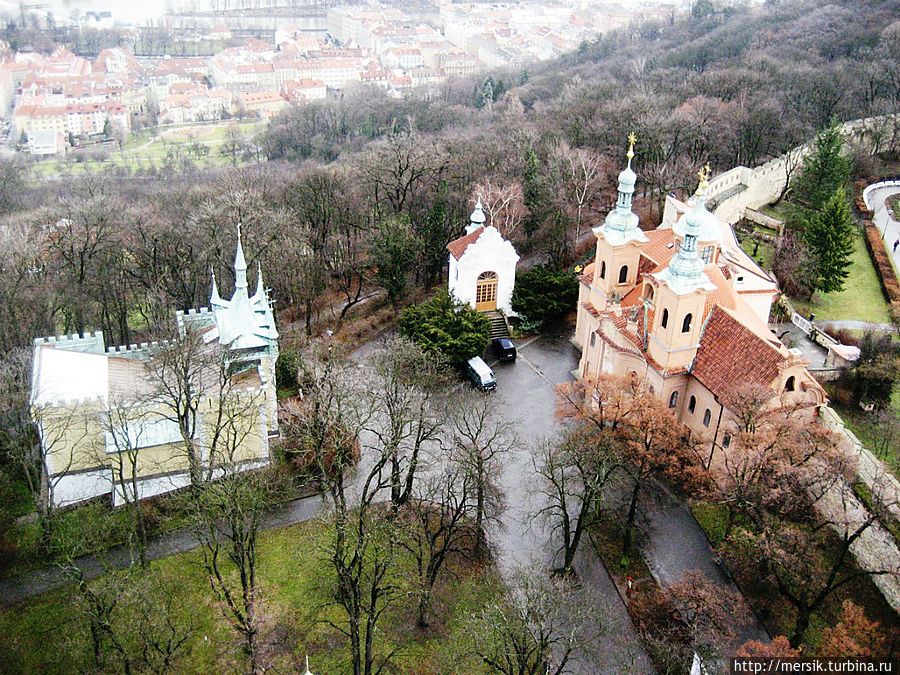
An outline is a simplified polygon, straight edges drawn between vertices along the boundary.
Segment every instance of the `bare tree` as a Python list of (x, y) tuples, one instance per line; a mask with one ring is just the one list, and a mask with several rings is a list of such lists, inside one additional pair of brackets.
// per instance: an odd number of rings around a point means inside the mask
[(100, 466), (108, 467), (112, 475), (113, 500), (121, 498), (130, 516), (133, 537), (141, 566), (147, 566), (147, 558), (146, 554), (148, 541), (147, 527), (140, 499), (140, 482), (139, 449), (142, 445), (142, 438), (149, 415), (144, 409), (123, 403), (111, 402), (102, 414), (101, 426), (103, 433), (93, 452)]
[(599, 155), (594, 150), (583, 148), (573, 148), (564, 141), (555, 146), (554, 156), (563, 177), (569, 210), (575, 209), (575, 245), (580, 239), (583, 217), (601, 191), (612, 186), (606, 185), (605, 179), (611, 164), (609, 160)]
[[(572, 419), (584, 425), (587, 434), (592, 435), (596, 446), (620, 454), (620, 464), (630, 483), (625, 511), (623, 550), (627, 552), (632, 545), (638, 508), (642, 493), (652, 478), (662, 477), (685, 484), (704, 479), (695, 455), (684, 439), (671, 413), (658, 398), (635, 379), (603, 375), (595, 379), (558, 387), (557, 413), (564, 419)], [(606, 438), (617, 438), (618, 444), (607, 443)]]
[(686, 627), (693, 651), (700, 656), (704, 664), (712, 664), (733, 652), (738, 629), (752, 621), (750, 611), (740, 593), (713, 582), (698, 571), (692, 570), (683, 573), (679, 579), (664, 589), (664, 593), (674, 605)]
[(559, 675), (573, 671), (570, 667), (572, 660), (591, 656), (601, 638), (612, 627), (606, 613), (587, 598), (580, 596), (575, 586), (558, 577), (551, 578), (537, 570), (520, 570), (513, 579), (506, 598), (489, 604), (472, 617), (468, 632), (475, 653), (492, 672), (507, 675)]
[(85, 580), (83, 571), (68, 560), (62, 567), (66, 575), (75, 585), (74, 615), (85, 623), (89, 634), (94, 665), (98, 669), (114, 668), (124, 673), (149, 672), (161, 675), (175, 671), (178, 656), (184, 651), (194, 629), (192, 619), (182, 620), (176, 605), (175, 582), (155, 572), (134, 568), (124, 571), (108, 572), (92, 582)]
[(394, 651), (379, 660), (376, 648), (376, 630), (379, 622), (399, 592), (390, 581), (388, 575), (394, 565), (399, 534), (394, 511), (379, 504), (392, 487), (389, 452), (379, 443), (362, 457), (354, 481), (349, 475), (357, 459), (361, 435), (373, 413), (368, 383), (358, 369), (337, 363), (329, 348), (317, 354), (312, 350), (304, 356), (304, 404), (307, 408), (301, 430), (308, 440), (307, 447), (318, 467), (319, 480), (333, 508), (333, 532), (324, 552), (330, 569), (334, 574), (333, 596), (346, 617), (344, 622), (325, 620), (349, 640), (354, 675), (378, 675), (392, 658)]
[(414, 557), (418, 579), (419, 595), (417, 606), (417, 625), (422, 628), (427, 627), (433, 589), (444, 566), (450, 556), (464, 554), (472, 549), (474, 541), (474, 530), (470, 518), (473, 477), (464, 471), (464, 467), (451, 464), (443, 471), (438, 471), (418, 481), (412, 498), (399, 515), (405, 529), (399, 543)]
[(491, 400), (474, 392), (467, 392), (458, 396), (453, 405), (454, 414), (449, 419), (457, 465), (472, 478), (471, 497), (474, 502), (475, 554), (483, 559), (488, 553), (486, 526), (500, 516), (503, 500), (502, 493), (494, 478), (499, 474), (502, 457), (511, 451), (517, 443), (512, 424), (499, 416)]
[[(796, 612), (791, 644), (796, 647), (801, 643), (812, 617), (833, 594), (856, 579), (900, 573), (895, 564), (858, 567), (851, 562), (856, 544), (878, 525), (880, 514), (897, 501), (886, 482), (873, 481), (871, 505), (863, 506), (852, 493), (848, 484), (855, 471), (855, 462), (840, 447), (837, 437), (819, 425), (795, 416), (789, 418), (777, 435), (772, 429), (745, 436), (737, 447), (729, 449), (729, 454), (750, 457), (749, 471), (729, 471), (729, 485), (736, 486), (734, 505), (740, 509), (748, 524), (733, 528), (727, 550), (769, 580), (780, 595)], [(737, 492), (738, 479), (743, 482)]]
[(610, 435), (596, 438), (584, 428), (574, 428), (558, 441), (547, 441), (538, 446), (533, 459), (535, 470), (541, 481), (540, 489), (547, 499), (540, 513), (550, 521), (553, 528), (561, 537), (562, 564), (556, 570), (563, 575), (572, 575), (574, 558), (582, 538), (591, 524), (595, 523), (601, 511), (604, 492), (615, 479), (622, 460), (622, 454), (616, 438)]
[(372, 360), (374, 375), (374, 413), (367, 428), (377, 438), (378, 446), (374, 452), (387, 457), (390, 473), (391, 501), (395, 508), (406, 503), (411, 496), (419, 467), (420, 457), (425, 448), (438, 442), (444, 418), (439, 399), (443, 377), (441, 364), (411, 341), (399, 337), (393, 338), (378, 349)]
[(521, 224), (526, 214), (524, 203), (524, 192), (521, 184), (517, 181), (502, 183), (497, 180), (488, 178), (477, 185), (474, 190), (473, 200), (481, 202), (488, 224), (498, 229), (504, 237), (511, 238)]
[(258, 561), (257, 540), (265, 516), (271, 506), (284, 491), (284, 484), (276, 472), (271, 470), (253, 471), (241, 474), (231, 471), (240, 443), (239, 437), (233, 435), (228, 442), (232, 452), (231, 461), (219, 466), (224, 476), (216, 481), (205, 483), (200, 490), (188, 496), (188, 507), (192, 515), (195, 532), (201, 543), (202, 566), (206, 570), (211, 589), (221, 605), (226, 620), (240, 636), (243, 652), (247, 659), (249, 672), (254, 674), (261, 671), (259, 660), (259, 637), (265, 618), (262, 598), (257, 576)]
[(209, 334), (186, 324), (184, 333), (151, 345), (145, 381), (140, 383), (139, 400), (157, 404), (162, 417), (177, 425), (192, 487), (194, 488), (216, 477), (218, 471), (244, 440), (257, 434), (260, 411), (265, 404), (263, 393), (252, 386), (241, 376), (242, 362), (226, 345), (219, 345), (216, 338), (209, 339)]

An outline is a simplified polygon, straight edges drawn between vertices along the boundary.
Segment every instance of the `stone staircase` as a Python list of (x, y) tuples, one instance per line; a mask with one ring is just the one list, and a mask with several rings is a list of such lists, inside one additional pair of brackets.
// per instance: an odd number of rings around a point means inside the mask
[(509, 337), (509, 330), (508, 325), (504, 316), (501, 312), (494, 310), (496, 311), (484, 312), (491, 322), (490, 339), (492, 340), (498, 337)]

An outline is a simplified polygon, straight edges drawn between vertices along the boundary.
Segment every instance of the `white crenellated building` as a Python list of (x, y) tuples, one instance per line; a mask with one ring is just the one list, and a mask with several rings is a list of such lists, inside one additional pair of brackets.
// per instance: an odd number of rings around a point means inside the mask
[[(176, 313), (180, 343), (147, 343), (107, 348), (101, 333), (35, 339), (32, 376), (31, 413), (40, 435), (46, 498), (58, 507), (109, 494), (115, 506), (135, 493), (139, 500), (189, 485), (190, 467), (185, 437), (188, 432), (202, 471), (212, 476), (264, 467), (270, 460), (269, 440), (279, 435), (274, 368), (278, 353), (278, 334), (260, 270), (254, 295), (248, 293), (247, 268), (239, 233), (235, 262), (235, 292), (230, 300), (221, 299), (213, 276), (210, 307)], [(193, 392), (179, 395), (180, 405), (192, 406), (188, 430), (173, 409), (172, 390)], [(171, 382), (170, 372), (177, 369), (188, 379)], [(221, 412), (228, 416), (223, 427)]]
[(519, 257), (511, 242), (505, 239), (495, 227), (484, 225), (486, 219), (479, 199), (470, 217), (470, 224), (465, 227), (466, 234), (448, 244), (449, 260), (448, 288), (451, 294), (479, 311), (490, 311), (499, 310), (508, 316), (516, 316), (511, 306), (512, 295), (515, 282), (516, 267)]

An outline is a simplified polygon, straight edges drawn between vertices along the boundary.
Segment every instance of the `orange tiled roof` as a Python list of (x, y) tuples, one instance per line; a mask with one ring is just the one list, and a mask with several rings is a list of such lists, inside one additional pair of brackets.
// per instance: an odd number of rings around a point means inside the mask
[(462, 256), (470, 245), (476, 241), (484, 231), (484, 227), (482, 226), (472, 232), (449, 243), (446, 248), (450, 251), (451, 255), (458, 260), (460, 260)]
[(770, 386), (777, 376), (784, 357), (777, 349), (745, 326), (720, 305), (712, 310), (702, 335), (699, 348), (691, 370), (692, 374), (716, 396), (721, 396), (737, 383), (749, 382)]
[(658, 229), (644, 232), (649, 241), (641, 247), (641, 255), (646, 257), (653, 261), (657, 266), (666, 266), (677, 250), (677, 246), (673, 244), (675, 240), (674, 231), (670, 228), (665, 229)]

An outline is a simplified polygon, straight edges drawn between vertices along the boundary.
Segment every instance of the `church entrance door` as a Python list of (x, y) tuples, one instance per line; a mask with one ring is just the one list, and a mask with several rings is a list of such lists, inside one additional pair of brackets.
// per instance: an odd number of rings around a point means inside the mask
[(488, 271), (479, 275), (476, 285), (476, 310), (481, 311), (492, 311), (497, 309), (497, 288), (498, 280), (496, 272)]

